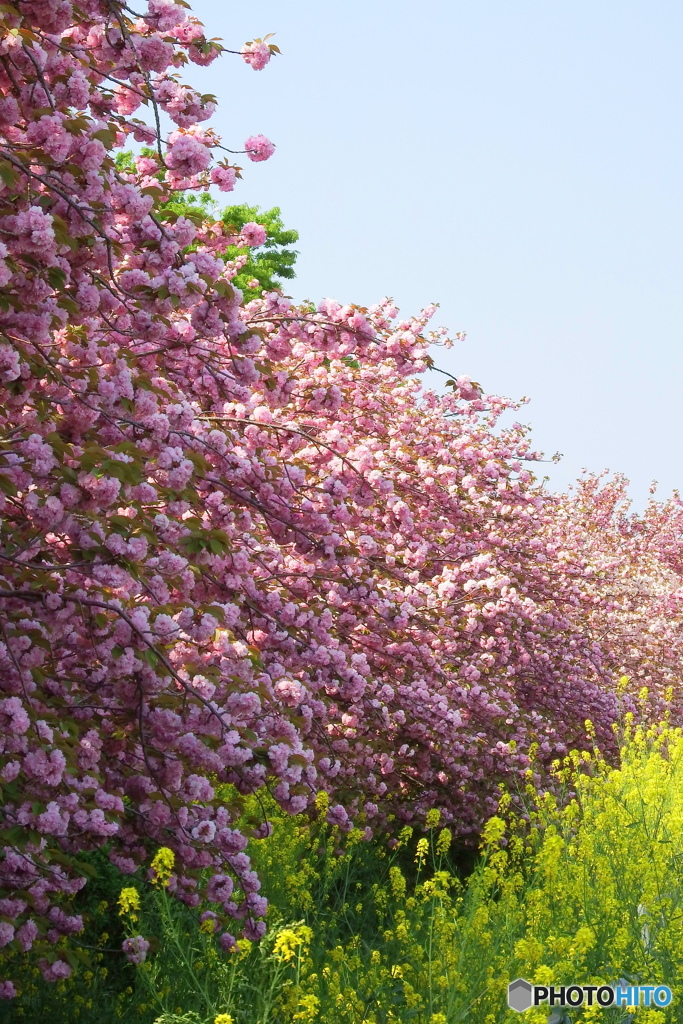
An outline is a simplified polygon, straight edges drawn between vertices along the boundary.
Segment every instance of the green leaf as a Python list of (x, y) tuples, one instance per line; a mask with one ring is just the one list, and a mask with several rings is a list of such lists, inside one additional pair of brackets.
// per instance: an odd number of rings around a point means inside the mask
[(148, 664), (152, 669), (156, 669), (158, 665), (160, 660), (158, 654), (149, 647), (142, 652), (141, 656)]
[[(211, 605), (206, 608), (206, 612), (214, 616), (219, 622), (224, 623), (225, 621), (225, 612), (223, 608), (217, 605)], [(208, 670), (205, 670), (204, 674), (208, 676)]]
[(27, 839), (27, 834), (25, 829), (18, 825), (5, 829), (0, 829), (0, 841), (13, 846), (23, 846)]
[(2, 473), (0, 473), (0, 490), (4, 493), (12, 496), (16, 495), (18, 490), (13, 481), (9, 479), (9, 477)]
[(116, 137), (115, 133), (108, 129), (100, 129), (92, 134), (92, 138), (96, 139), (102, 142), (107, 149), (111, 149), (115, 143)]
[[(52, 225), (56, 240), (61, 245), (65, 245), (74, 250), (78, 249), (80, 244), (85, 244), (85, 239), (81, 238), (80, 242), (72, 237), (68, 225), (60, 215), (52, 213), (53, 224)], [(79, 312), (77, 305), (75, 312)]]
[(66, 282), (66, 273), (62, 268), (56, 267), (50, 267), (47, 274), (48, 280), (51, 286), (56, 289), (62, 289)]
[(17, 182), (18, 175), (16, 171), (9, 162), (5, 160), (0, 160), (0, 178), (7, 187), (14, 188)]

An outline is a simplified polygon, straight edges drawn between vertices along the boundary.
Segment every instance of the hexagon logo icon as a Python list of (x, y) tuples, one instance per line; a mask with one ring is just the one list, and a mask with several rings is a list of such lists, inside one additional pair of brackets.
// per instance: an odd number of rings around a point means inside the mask
[(508, 1007), (517, 1012), (523, 1012), (531, 1007), (533, 1002), (532, 995), (532, 985), (524, 979), (519, 978), (509, 984), (508, 989)]

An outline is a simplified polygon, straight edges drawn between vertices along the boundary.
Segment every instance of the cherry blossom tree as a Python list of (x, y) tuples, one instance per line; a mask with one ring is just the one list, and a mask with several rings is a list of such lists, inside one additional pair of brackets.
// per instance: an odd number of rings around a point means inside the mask
[[(107, 784), (102, 763), (127, 748), (129, 724), (111, 718), (100, 700), (120, 702), (120, 684), (144, 692), (162, 664), (181, 693), (195, 694), (185, 668), (176, 668), (138, 616), (143, 592), (125, 599), (126, 579), (144, 584), (135, 565), (153, 554), (147, 536), (127, 530), (135, 502), (157, 502), (146, 466), (155, 456), (136, 424), (141, 410), (149, 421), (142, 434), (169, 437), (154, 416), (191, 417), (178, 380), (157, 376), (164, 366), (180, 365), (176, 354), (199, 338), (207, 370), (218, 358), (234, 363), (240, 378), (251, 360), (241, 352), (246, 331), (230, 281), (235, 270), (214, 254), (229, 244), (260, 242), (257, 224), (244, 238), (228, 236), (219, 224), (204, 230), (163, 202), (180, 190), (232, 189), (241, 169), (225, 159), (212, 160), (221, 140), (200, 125), (213, 113), (214, 101), (182, 83), (177, 73), (186, 63), (209, 64), (223, 49), (181, 3), (152, 0), (141, 14), (114, 0), (87, 0), (76, 7), (66, 0), (24, 0), (0, 12), (0, 232), (0, 363), (3, 397), (0, 479), (2, 488), (2, 679), (3, 769), (2, 943), (29, 950), (37, 936), (51, 942), (81, 926), (63, 910), (63, 897), (83, 885), (72, 854), (113, 839), (132, 807), (130, 840), (147, 811), (135, 807), (136, 796)], [(244, 894), (233, 915), (253, 921), (263, 910), (238, 837), (223, 837)], [(171, 601), (167, 572), (190, 572), (190, 562), (171, 546), (155, 572), (156, 600)], [(195, 468), (191, 457), (163, 469), (181, 506)], [(154, 155), (139, 157), (132, 172), (118, 170), (112, 153), (130, 141), (154, 146)], [(142, 735), (136, 760), (123, 770), (135, 790), (155, 755)], [(182, 769), (171, 789), (185, 785), (188, 805), (211, 791), (205, 778)], [(185, 839), (203, 858), (210, 826), (190, 815)], [(242, 147), (248, 159), (260, 161), (272, 154), (273, 144), (257, 134)], [(274, 50), (259, 41), (244, 50), (244, 60), (259, 71)], [(143, 849), (135, 840), (111, 855), (127, 871)], [(41, 965), (47, 978), (62, 977), (70, 967), (49, 952)], [(141, 670), (125, 662), (143, 637)], [(144, 696), (136, 714), (144, 733), (149, 712)], [(110, 644), (123, 626), (134, 646)], [(200, 694), (200, 703), (225, 732), (225, 723)], [(140, 384), (147, 393), (147, 412), (138, 404)], [(182, 876), (176, 883), (182, 893), (192, 884)], [(151, 124), (133, 115), (146, 108)]]

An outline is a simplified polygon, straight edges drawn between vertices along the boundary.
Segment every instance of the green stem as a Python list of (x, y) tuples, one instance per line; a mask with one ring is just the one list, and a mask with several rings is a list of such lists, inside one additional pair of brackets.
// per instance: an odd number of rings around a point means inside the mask
[(192, 965), (186, 954), (179, 939), (175, 925), (169, 910), (168, 896), (165, 889), (160, 892), (162, 912), (162, 916), (167, 925), (167, 929), (170, 934), (181, 960), (185, 966), (196, 988), (202, 994), (207, 1011), (213, 1009), (211, 1001), (208, 993), (197, 977)]

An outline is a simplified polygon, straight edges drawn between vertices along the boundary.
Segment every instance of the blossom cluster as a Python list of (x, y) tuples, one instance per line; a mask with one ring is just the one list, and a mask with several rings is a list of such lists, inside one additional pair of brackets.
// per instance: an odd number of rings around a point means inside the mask
[[(187, 905), (206, 908), (222, 949), (263, 934), (266, 903), (247, 854), (248, 831), (240, 826), (243, 796), (267, 786), (285, 811), (304, 812), (322, 790), (329, 795), (327, 820), (343, 829), (417, 818), (437, 807), (454, 835), (471, 839), (496, 807), (500, 783), (512, 786), (530, 770), (540, 780), (555, 758), (588, 742), (583, 722), (590, 717), (599, 744), (610, 749), (613, 722), (630, 698), (615, 691), (616, 673), (645, 656), (650, 686), (661, 689), (676, 673), (679, 573), (680, 502), (633, 523), (588, 487), (581, 500), (549, 498), (531, 474), (536, 457), (522, 425), (500, 426), (499, 417), (515, 406), (459, 376), (445, 398), (423, 388), (416, 378), (431, 365), (429, 324), (434, 308), (404, 320), (388, 298), (368, 309), (331, 301), (297, 308), (275, 291), (244, 305), (221, 224), (197, 223), (162, 201), (175, 189), (209, 187), (215, 135), (201, 124), (210, 104), (167, 72), (187, 62), (208, 63), (219, 51), (182, 5), (156, 0), (136, 19), (117, 0), (83, 0), (79, 6), (22, 0), (0, 14), (0, 801), (0, 942), (22, 950), (49, 948), (83, 926), (68, 901), (86, 882), (77, 855), (105, 845), (123, 875), (141, 868)], [(141, 105), (163, 108), (179, 127), (165, 140), (132, 114)], [(111, 154), (133, 137), (158, 149), (119, 172)], [(53, 951), (39, 962), (50, 980), (68, 975), (70, 965)], [(253, 160), (265, 159), (273, 146), (259, 135), (245, 145)], [(263, 245), (266, 230), (252, 222), (242, 230), (245, 245)], [(148, 950), (140, 936), (129, 939), (128, 956), (140, 963)], [(223, 167), (224, 184), (234, 184), (235, 170)]]

